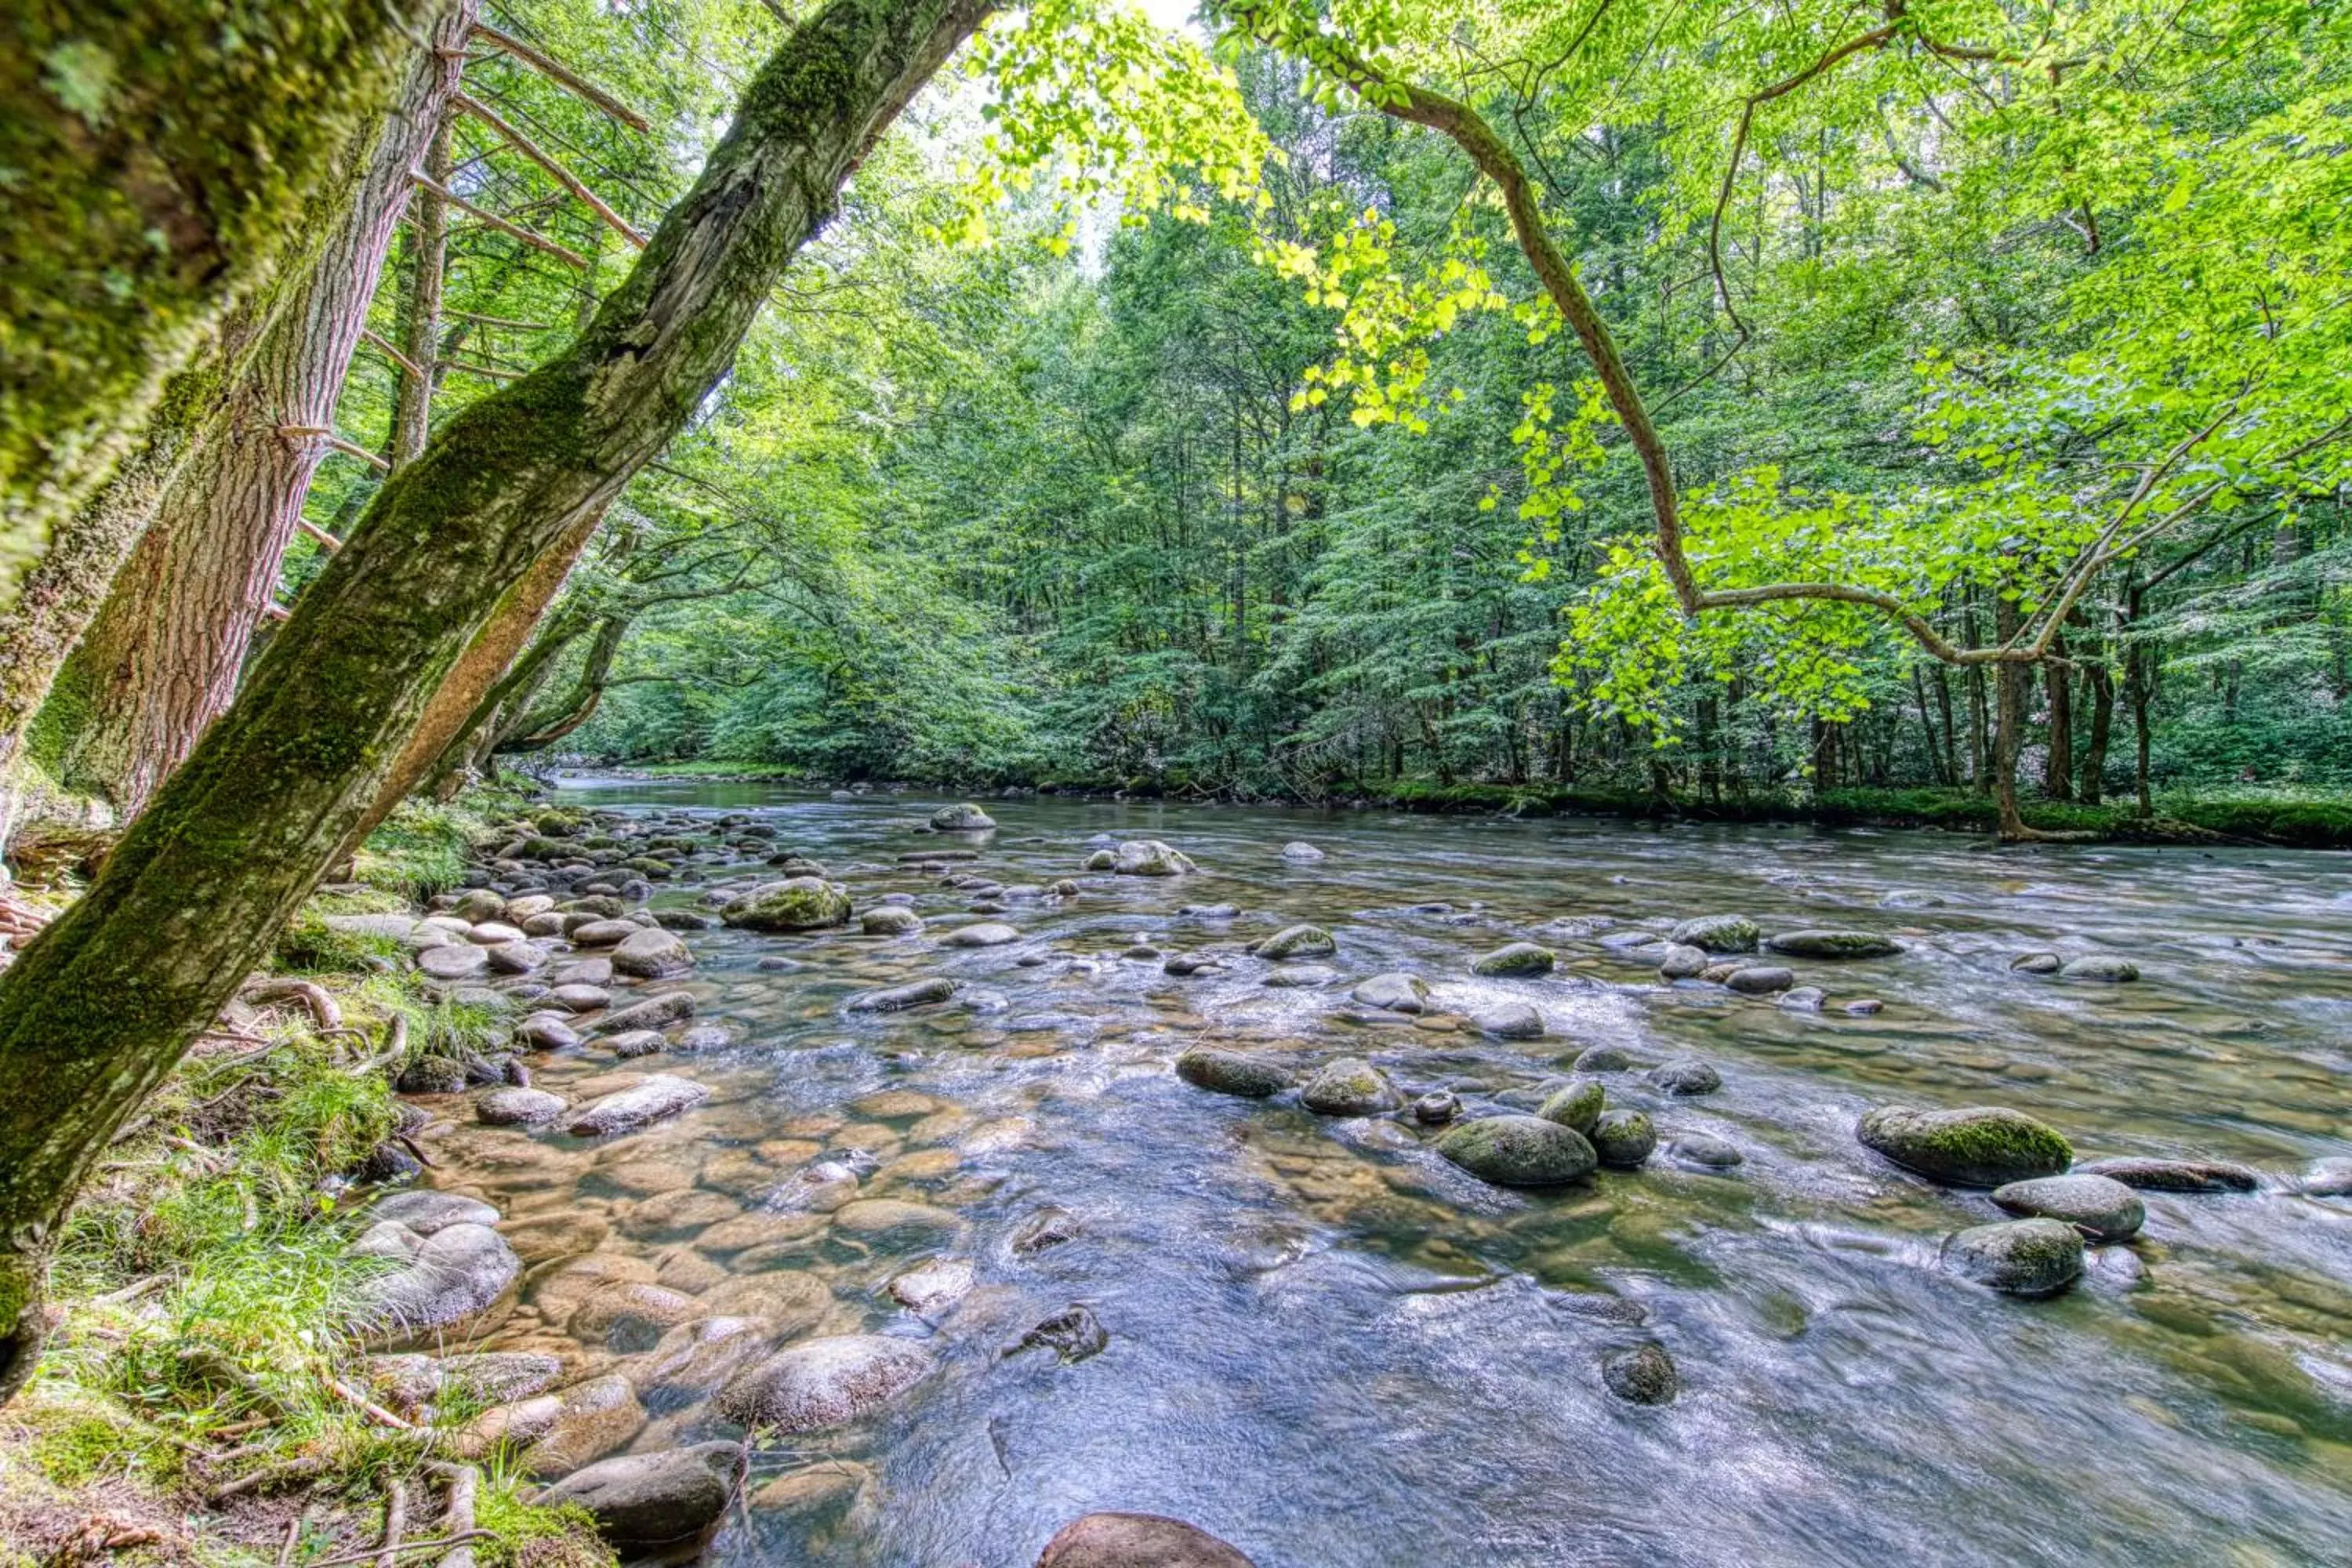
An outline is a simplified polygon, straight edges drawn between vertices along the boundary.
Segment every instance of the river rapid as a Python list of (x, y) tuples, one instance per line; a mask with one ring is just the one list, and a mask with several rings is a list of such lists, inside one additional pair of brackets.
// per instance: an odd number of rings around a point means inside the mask
[[(655, 1070), (707, 1086), (709, 1100), (642, 1131), (601, 1140), (478, 1125), (449, 1098), (433, 1179), (499, 1205), (527, 1266), (520, 1304), (484, 1346), (560, 1350), (577, 1376), (643, 1366), (666, 1325), (578, 1321), (582, 1247), (625, 1278), (787, 1320), (796, 1334), (882, 1333), (921, 1343), (935, 1369), (860, 1420), (757, 1447), (746, 1497), (709, 1549), (716, 1563), (1024, 1568), (1060, 1524), (1096, 1509), (1163, 1512), (1214, 1531), (1265, 1568), (1668, 1564), (2291, 1565), (2352, 1562), (2352, 1199), (2300, 1190), (2312, 1161), (2351, 1154), (2352, 861), (2332, 855), (2064, 847), (1992, 852), (1956, 836), (992, 799), (992, 833), (929, 835), (929, 797), (826, 799), (757, 787), (565, 780), (557, 802), (709, 837), (734, 816), (825, 866), (860, 909), (905, 893), (927, 926), (909, 937), (689, 930), (693, 972), (646, 989), (689, 991), (727, 1045), (621, 1061), (596, 1044), (533, 1058), (534, 1083), (577, 1102)], [(2139, 1237), (2094, 1248), (2081, 1281), (2047, 1300), (1999, 1295), (1937, 1267), (1947, 1234), (2003, 1216), (1984, 1194), (1931, 1184), (1857, 1144), (1856, 1117), (1881, 1105), (2016, 1107), (2062, 1130), (2080, 1160), (2130, 1154), (2236, 1161), (2264, 1173), (2253, 1194), (2148, 1194)], [(1469, 1113), (1534, 1108), (1589, 1046), (1621, 1046), (1639, 1066), (1595, 1079), (1661, 1131), (1650, 1163), (1551, 1191), (1492, 1187), (1442, 1160), (1411, 1114), (1341, 1119), (1193, 1088), (1170, 1064), (1199, 1042), (1264, 1050), (1303, 1070), (1339, 1055), (1368, 1057), (1407, 1096), (1451, 1089)], [(1892, 935), (1896, 957), (1790, 963), (1828, 1003), (1811, 1012), (1659, 973), (1606, 939), (1718, 912)], [(723, 848), (681, 858), (654, 905), (709, 910), (709, 893), (773, 879), (761, 857)], [(1337, 938), (1326, 984), (1279, 986), (1242, 945), (1303, 921)], [(668, 1394), (617, 1446), (640, 1452), (738, 1432), (708, 1399)], [(1079, 889), (992, 910), (900, 857), (935, 847), (976, 850), (947, 871)], [(1166, 840), (1200, 868), (1172, 879), (1083, 873), (1097, 836)], [(1680, 1373), (1671, 1404), (1628, 1404), (1603, 1385), (1604, 1358), (1654, 1342)], [(2012, 973), (2011, 958), (2035, 950), (2130, 958), (2141, 980), (2114, 985)], [(1357, 1005), (1351, 985), (1391, 970), (1426, 979), (1433, 1012), (1418, 1019)], [(888, 1286), (927, 1260), (971, 1265), (969, 1292), (916, 1311)], [(960, 982), (952, 1000), (891, 1014), (847, 1010), (859, 994), (937, 975)], [(1517, 939), (1559, 952), (1546, 977), (1474, 979), (1471, 959)], [(1639, 1068), (1689, 1055), (1720, 1072), (1717, 1093), (1669, 1096)], [(1107, 1344), (1019, 1348), (1033, 1325), (1085, 1306)], [(1488, 1038), (1467, 1019), (1512, 1000), (1540, 1010), (1544, 1038)], [(1724, 1172), (1679, 1163), (1667, 1146), (1698, 1133), (1736, 1145), (1745, 1162)], [(1015, 942), (962, 949), (942, 940), (981, 921), (1013, 925)], [(812, 1194), (811, 1167), (855, 1172), (856, 1190)], [(1171, 976), (1165, 959), (1208, 950), (1223, 967)]]

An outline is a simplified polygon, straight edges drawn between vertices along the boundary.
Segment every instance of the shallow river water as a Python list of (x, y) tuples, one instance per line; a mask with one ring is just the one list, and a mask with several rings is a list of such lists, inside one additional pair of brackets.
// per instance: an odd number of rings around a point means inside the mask
[[(1960, 837), (990, 800), (993, 834), (949, 839), (915, 832), (937, 800), (572, 780), (561, 804), (700, 819), (746, 812), (871, 902), (909, 892), (929, 929), (908, 938), (693, 931), (691, 991), (728, 1047), (620, 1062), (595, 1047), (535, 1060), (536, 1083), (578, 1100), (626, 1071), (678, 1073), (714, 1091), (686, 1115), (618, 1140), (453, 1126), (442, 1176), (501, 1205), (532, 1273), (493, 1347), (552, 1343), (570, 1301), (549, 1276), (581, 1244), (733, 1310), (768, 1310), (809, 1333), (880, 1332), (926, 1341), (940, 1369), (866, 1420), (755, 1453), (751, 1496), (710, 1549), (718, 1563), (1024, 1568), (1059, 1524), (1095, 1509), (1160, 1511), (1212, 1530), (1268, 1568), (1479, 1564), (2308, 1564), (2352, 1562), (2352, 1200), (2294, 1191), (2312, 1159), (2352, 1154), (2352, 862), (2340, 856), (2073, 847), (1988, 853)], [(1469, 1110), (1531, 1107), (1587, 1046), (1707, 1059), (1723, 1089), (1676, 1100), (1629, 1071), (1606, 1076), (1611, 1102), (1738, 1145), (1747, 1161), (1723, 1175), (1654, 1161), (1550, 1193), (1493, 1188), (1440, 1161), (1409, 1117), (1342, 1120), (1195, 1089), (1169, 1063), (1196, 1040), (1276, 1044), (1297, 1065), (1367, 1055), (1408, 1094), (1451, 1087)], [(1941, 1237), (2000, 1215), (1986, 1197), (1912, 1178), (1855, 1143), (1856, 1115), (1881, 1104), (2016, 1106), (2066, 1132), (2080, 1159), (2137, 1153), (2238, 1161), (2265, 1173), (2258, 1194), (2147, 1194), (2141, 1238), (2096, 1250), (2079, 1285), (2046, 1301), (2001, 1297), (1937, 1270)], [(1601, 944), (1612, 931), (1718, 911), (1895, 935), (1899, 957), (1792, 965), (1831, 1002), (1813, 1014), (1657, 974)], [(1011, 885), (1081, 876), (1081, 892), (989, 914), (898, 857), (947, 842), (978, 848), (977, 871)], [(1334, 983), (1276, 988), (1240, 945), (1300, 921), (1335, 934)], [(1601, 1359), (1645, 1340), (1669, 1351), (1683, 1384), (1669, 1405), (1626, 1405), (1603, 1388)], [(1081, 874), (1093, 837), (1163, 838), (1201, 871), (1169, 879)], [(2009, 960), (2030, 950), (2127, 955), (2144, 978), (2116, 986), (2012, 974)], [(970, 1260), (975, 1288), (928, 1318), (897, 1305), (887, 1282), (938, 1258)], [(863, 1173), (856, 1205), (779, 1212), (773, 1194), (813, 1162), (847, 1158)], [(1092, 1308), (1108, 1347), (1082, 1360), (1015, 1346), (1030, 1325), (1076, 1303)], [(1348, 998), (1356, 980), (1398, 969), (1432, 984), (1438, 1016), (1376, 1015)], [(955, 1001), (888, 1016), (844, 1011), (853, 994), (937, 973), (964, 983)], [(704, 1404), (652, 1402), (635, 1449), (732, 1433)], [(1472, 957), (1521, 937), (1559, 952), (1549, 978), (1473, 980)], [(776, 874), (732, 856), (683, 867), (657, 907)], [(1465, 1016), (1512, 997), (1540, 1007), (1548, 1038), (1486, 1039)], [(1049, 1205), (1072, 1215), (1072, 1240), (1016, 1251), (1013, 1235)], [(1020, 928), (1011, 945), (960, 950), (938, 940), (980, 919)], [(572, 1352), (589, 1373), (646, 1351), (620, 1332)], [(1162, 955), (1228, 949), (1222, 972), (1171, 977)]]

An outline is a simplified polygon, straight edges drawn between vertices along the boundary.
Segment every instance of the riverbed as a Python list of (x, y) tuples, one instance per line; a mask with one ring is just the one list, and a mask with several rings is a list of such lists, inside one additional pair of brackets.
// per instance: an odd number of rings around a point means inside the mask
[[(659, 1327), (572, 1333), (580, 1250), (699, 1300), (787, 1317), (797, 1335), (886, 1334), (921, 1344), (933, 1370), (864, 1418), (760, 1446), (746, 1498), (709, 1548), (716, 1563), (1024, 1568), (1061, 1523), (1099, 1509), (1187, 1519), (1274, 1568), (1478, 1564), (2314, 1564), (2352, 1556), (2352, 1200), (2299, 1189), (2313, 1161), (2352, 1155), (2352, 862), (2336, 855), (2056, 847), (1992, 852), (1967, 837), (1916, 833), (1454, 818), (1028, 799), (982, 802), (998, 826), (979, 836), (920, 831), (937, 799), (570, 779), (556, 802), (711, 834), (737, 816), (826, 867), (861, 909), (905, 894), (926, 925), (909, 937), (692, 930), (687, 990), (725, 1044), (625, 1061), (590, 1043), (532, 1059), (536, 1084), (576, 1101), (656, 1070), (711, 1090), (692, 1110), (618, 1139), (478, 1126), (444, 1103), (436, 1180), (498, 1205), (528, 1267), (520, 1305), (486, 1346), (562, 1349), (574, 1376), (643, 1367)], [(2139, 1238), (2094, 1248), (2079, 1283), (2030, 1300), (1969, 1285), (1937, 1266), (1945, 1236), (2002, 1216), (1984, 1194), (1931, 1184), (1859, 1146), (1856, 1117), (1885, 1105), (2016, 1107), (2062, 1130), (2081, 1159), (2137, 1154), (2239, 1162), (2264, 1174), (2253, 1194), (2148, 1194)], [(1450, 1089), (1468, 1113), (1533, 1109), (1590, 1046), (1620, 1046), (1637, 1068), (1597, 1076), (1612, 1105), (1648, 1112), (1664, 1146), (1645, 1166), (1544, 1192), (1493, 1187), (1440, 1159), (1411, 1114), (1339, 1118), (1193, 1088), (1170, 1064), (1199, 1042), (1262, 1050), (1303, 1070), (1343, 1054), (1370, 1059), (1407, 1098)], [(1818, 1012), (1659, 974), (1623, 933), (1727, 911), (1773, 931), (1832, 925), (1894, 937), (1896, 956), (1790, 964), (1826, 997)], [(778, 874), (741, 849), (681, 858), (654, 905), (690, 910)], [(1325, 983), (1282, 986), (1244, 945), (1300, 921), (1337, 939)], [(706, 1399), (668, 1395), (620, 1446), (639, 1452), (737, 1432)], [(1643, 1342), (1664, 1348), (1680, 1378), (1671, 1403), (1629, 1404), (1603, 1384), (1603, 1360)], [(1170, 879), (1084, 872), (1097, 842), (1162, 839), (1199, 867)], [(2116, 985), (2013, 973), (2033, 951), (2127, 957), (2141, 978)], [(893, 1298), (891, 1282), (935, 1260), (971, 1268), (970, 1289), (919, 1310)], [(1427, 1014), (1385, 1013), (1349, 999), (1357, 981), (1401, 970), (1429, 983)], [(1559, 953), (1548, 976), (1475, 979), (1472, 958), (1521, 939)], [(950, 1000), (888, 1014), (849, 1010), (856, 996), (935, 975), (959, 983)], [(1639, 1069), (1684, 1056), (1717, 1068), (1718, 1091), (1669, 1095)], [(1024, 1336), (1078, 1305), (1108, 1338), (1076, 1353)], [(1537, 1006), (1543, 1038), (1495, 1039), (1468, 1020), (1512, 1001)], [(977, 910), (953, 874), (1069, 891)], [(1677, 1161), (1672, 1144), (1705, 1134), (1740, 1151), (1727, 1171)], [(1013, 926), (1017, 941), (963, 949), (944, 939), (982, 921)], [(851, 1170), (854, 1197), (812, 1199), (806, 1171)], [(976, 857), (924, 869), (900, 857), (950, 845)], [(1171, 975), (1169, 957), (1207, 953), (1220, 966)]]

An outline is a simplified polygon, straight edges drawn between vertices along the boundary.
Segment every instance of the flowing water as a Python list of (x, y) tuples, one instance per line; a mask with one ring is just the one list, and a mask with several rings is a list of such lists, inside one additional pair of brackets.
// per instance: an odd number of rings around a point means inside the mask
[[(815, 799), (761, 788), (571, 782), (561, 802), (698, 825), (745, 812), (850, 886), (860, 906), (904, 891), (929, 924), (913, 938), (695, 931), (689, 990), (734, 1038), (726, 1048), (620, 1063), (591, 1046), (539, 1062), (537, 1082), (576, 1099), (647, 1069), (695, 1078), (713, 1098), (673, 1121), (603, 1143), (467, 1125), (446, 1134), (443, 1181), (489, 1195), (537, 1265), (495, 1345), (555, 1344), (571, 1299), (549, 1284), (579, 1245), (742, 1311), (782, 1302), (807, 1333), (881, 1332), (926, 1341), (940, 1368), (873, 1416), (754, 1453), (753, 1496), (711, 1547), (719, 1563), (1024, 1568), (1059, 1523), (1098, 1508), (1167, 1512), (1210, 1529), (1270, 1568), (1433, 1564), (2306, 1564), (2352, 1560), (2352, 1202), (2293, 1190), (2310, 1160), (2351, 1152), (2352, 862), (2336, 856), (2073, 847), (1990, 853), (1955, 836), (1379, 816), (1033, 800), (990, 802), (995, 833), (952, 841), (915, 833), (933, 801)], [(1589, 1045), (1714, 1063), (1720, 1092), (1675, 1100), (1630, 1072), (1606, 1076), (1611, 1100), (1746, 1152), (1727, 1175), (1681, 1168), (1668, 1157), (1552, 1193), (1491, 1188), (1440, 1161), (1410, 1118), (1338, 1120), (1191, 1088), (1169, 1062), (1197, 1039), (1277, 1045), (1300, 1064), (1366, 1055), (1408, 1093), (1451, 1087), (1469, 1110), (1530, 1107)], [(2148, 1194), (2142, 1237), (2095, 1250), (2082, 1283), (2048, 1301), (1997, 1296), (1937, 1271), (1940, 1237), (2000, 1215), (1986, 1197), (1915, 1180), (1856, 1145), (1855, 1116), (1879, 1104), (2016, 1106), (2060, 1127), (2083, 1158), (2133, 1153), (2238, 1160), (2267, 1174), (2255, 1194)], [(1656, 974), (1601, 943), (1611, 931), (1712, 911), (1895, 934), (1900, 957), (1794, 966), (1831, 1004), (1809, 1014)], [(978, 847), (977, 871), (1011, 885), (1075, 876), (1097, 835), (1166, 839), (1202, 868), (1181, 879), (1085, 876), (1080, 893), (988, 915), (898, 856), (950, 841)], [(1274, 988), (1239, 945), (1299, 921), (1337, 936), (1336, 984)], [(1684, 1384), (1670, 1405), (1629, 1405), (1603, 1389), (1601, 1358), (1647, 1340), (1669, 1350)], [(2128, 955), (2145, 978), (2112, 986), (2013, 975), (2009, 959), (2034, 949)], [(885, 1287), (919, 1261), (971, 1261), (974, 1289), (928, 1318), (898, 1306)], [(847, 1158), (863, 1173), (859, 1206), (779, 1208), (775, 1194), (812, 1162)], [(1351, 1004), (1353, 981), (1394, 969), (1426, 977), (1442, 1015), (1416, 1021)], [(1109, 1336), (1083, 1360), (1015, 1346), (1031, 1324), (1083, 1302)], [(882, 1016), (843, 1010), (853, 994), (937, 973), (963, 983), (954, 1002)], [(1547, 979), (1473, 980), (1470, 958), (1519, 937), (1559, 951)], [(703, 1404), (655, 1404), (634, 1449), (733, 1432)], [(726, 853), (683, 868), (657, 905), (775, 874)], [(1547, 1039), (1484, 1038), (1465, 1015), (1514, 997), (1540, 1006)], [(566, 1352), (583, 1373), (630, 1367), (648, 1342), (622, 1331)], [(1073, 1240), (1016, 1251), (1013, 1234), (1048, 1205), (1075, 1217)], [(1177, 979), (1141, 950), (1233, 952), (1223, 971)], [(1017, 925), (1017, 943), (958, 950), (937, 939), (981, 918)], [(1279, 852), (1298, 838), (1327, 853), (1302, 866)]]

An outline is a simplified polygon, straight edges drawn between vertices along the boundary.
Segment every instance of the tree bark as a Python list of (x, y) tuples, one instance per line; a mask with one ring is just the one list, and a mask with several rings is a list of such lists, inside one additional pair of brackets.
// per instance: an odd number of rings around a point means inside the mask
[(2116, 691), (2108, 664), (2102, 659), (2089, 666), (2086, 678), (2090, 692), (2092, 713), (2087, 746), (2082, 762), (2079, 797), (2084, 804), (2098, 805), (2103, 801), (2105, 771), (2111, 742)]
[[(2022, 820), (2016, 794), (2016, 776), (2024, 717), (2027, 668), (2017, 664), (2002, 664), (1995, 666), (1995, 724), (1991, 770), (1998, 811), (1999, 835), (2003, 840), (2020, 840), (2032, 836)], [(2021, 620), (2013, 600), (1995, 595), (1995, 640), (2004, 642), (2017, 634)]]
[(278, 634), (241, 695), (116, 847), (88, 891), (0, 976), (0, 1391), (28, 1376), (44, 1315), (38, 1298), (47, 1247), (90, 1162), (251, 969), (327, 868), (342, 855), (436, 688), (508, 591), (539, 556), (602, 507), (685, 426), (730, 367), (744, 332), (873, 141), (979, 21), (988, 0), (835, 0), (796, 30), (758, 73), (708, 165), (585, 335), (544, 366), (452, 418), (422, 457), (391, 479)]
[[(2044, 795), (2053, 800), (2065, 801), (2073, 799), (2074, 757), (2074, 721), (2071, 671), (2062, 664), (2051, 663), (2042, 667), (2048, 710), (2048, 742), (2044, 773)], [(2063, 641), (2058, 651), (2063, 655)]]
[(412, 32), (438, 14), (444, 0), (33, 0), (12, 6), (0, 64), (0, 167), (12, 171), (0, 205), (0, 610), (13, 604), (31, 565), (126, 454), (173, 375), (197, 354), (226, 311), (288, 264), (303, 216), (350, 137), (387, 110)]
[(418, 160), (425, 155), (455, 89), (478, 0), (453, 0), (413, 60), (398, 104), (367, 150), (357, 192), (333, 227), (310, 276), (288, 293), (243, 367), (221, 411), (166, 489), (155, 516), (72, 657), (67, 679), (79, 698), (78, 723), (59, 759), (63, 783), (107, 799), (121, 817), (134, 816), (234, 696), (253, 626), (268, 606), (315, 468), (328, 452), (338, 402)]
[[(406, 300), (403, 353), (420, 374), (402, 372), (395, 404), (391, 460), (394, 472), (422, 454), (429, 439), (432, 403), (437, 386), (438, 349), (446, 257), (447, 203), (436, 191), (419, 186), (410, 200), (408, 239), (411, 264)], [(436, 184), (446, 187), (452, 174), (448, 112), (445, 103), (424, 158), (425, 172)]]
[(603, 516), (600, 510), (582, 518), (558, 543), (538, 558), (508, 593), (434, 694), (355, 833), (361, 838), (382, 823), (419, 784), (451, 768), (446, 753), (463, 744), (484, 721), (507, 672), (563, 584)]

